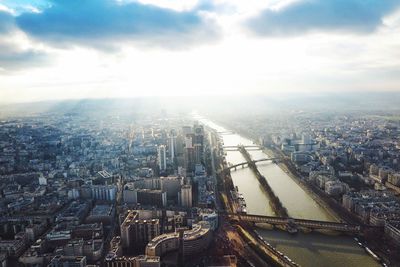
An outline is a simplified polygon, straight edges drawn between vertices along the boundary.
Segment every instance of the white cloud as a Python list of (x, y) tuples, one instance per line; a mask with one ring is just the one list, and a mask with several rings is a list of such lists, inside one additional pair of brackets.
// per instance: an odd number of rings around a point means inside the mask
[[(263, 1), (219, 0), (214, 3), (234, 7), (226, 12), (210, 12), (206, 16), (213, 16), (223, 31), (223, 39), (219, 42), (182, 49), (169, 50), (153, 47), (134, 46), (129, 42), (121, 42), (121, 50), (111, 53), (106, 53), (77, 45), (67, 50), (62, 48), (52, 48), (39, 42), (34, 42), (22, 33), (14, 34), (11, 42), (25, 49), (40, 49), (51, 55), (52, 61), (50, 65), (44, 65), (40, 68), (29, 69), (5, 75), (0, 69), (0, 99), (11, 101), (26, 101), (61, 98), (104, 97), (129, 97), (151, 95), (246, 94), (254, 93), (271, 94), (283, 91), (288, 92), (294, 91), (307, 92), (358, 90), (399, 90), (400, 80), (400, 26), (400, 12), (384, 18), (384, 25), (375, 32), (368, 35), (341, 34), (324, 32), (293, 37), (277, 38), (261, 38), (247, 35), (240, 26), (243, 20), (257, 13), (260, 8), (274, 8), (286, 4), (285, 1)], [(143, 0), (167, 8), (182, 10), (190, 9), (197, 5), (198, 1), (167, 1)], [(7, 41), (0, 38), (0, 43)]]

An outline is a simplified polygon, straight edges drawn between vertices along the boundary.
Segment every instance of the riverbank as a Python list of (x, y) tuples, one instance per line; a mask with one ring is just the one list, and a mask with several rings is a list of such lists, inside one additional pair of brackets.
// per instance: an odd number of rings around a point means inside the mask
[[(303, 190), (325, 211), (327, 215), (332, 221), (339, 222), (344, 220), (341, 215), (334, 210), (317, 194), (306, 184), (304, 182), (300, 177), (289, 168), (286, 164), (281, 162), (276, 164), (279, 168), (283, 171)], [(217, 120), (216, 122), (224, 128), (231, 129), (235, 132), (256, 144), (260, 146), (265, 154), (270, 157), (281, 157), (285, 155), (280, 151), (275, 151), (271, 149), (267, 148), (260, 144), (256, 141), (256, 137), (248, 133), (230, 126), (223, 122)]]
[[(299, 231), (297, 235), (290, 235), (284, 231), (256, 228), (262, 237), (275, 248), (281, 251), (303, 266), (330, 266), (334, 267), (349, 266), (359, 266), (378, 267), (377, 263), (367, 255), (363, 249), (359, 247), (352, 237), (341, 234), (337, 235), (329, 235), (315, 231)], [(299, 218), (321, 220), (330, 220), (329, 216), (323, 207), (318, 204), (312, 197), (295, 182), (296, 180), (291, 177), (283, 170), (283, 166), (279, 166), (275, 164), (257, 164), (260, 171), (268, 180), (271, 185), (290, 211), (293, 217)], [(231, 173), (235, 184), (245, 197), (247, 204), (247, 209), (255, 214), (271, 216), (272, 210), (265, 208), (268, 198), (260, 187), (256, 178), (250, 169), (246, 168)], [(204, 119), (202, 122), (212, 126), (213, 128), (222, 133), (221, 138), (225, 146), (252, 145), (254, 138), (248, 138), (232, 132), (208, 120)], [(226, 159), (235, 164), (243, 162), (244, 158), (240, 153), (233, 151), (226, 154)], [(255, 159), (260, 159), (268, 156), (260, 150), (256, 151), (248, 151)]]
[[(340, 215), (330, 208), (328, 204), (310, 189), (307, 184), (305, 184), (301, 177), (300, 177), (296, 174), (287, 166), (285, 162), (280, 162), (276, 164), (298, 185), (319, 205), (323, 208), (332, 219), (333, 221), (338, 222), (343, 221), (343, 220)], [(271, 149), (264, 147), (263, 147), (262, 151), (270, 157), (282, 157), (284, 153), (279, 153)]]

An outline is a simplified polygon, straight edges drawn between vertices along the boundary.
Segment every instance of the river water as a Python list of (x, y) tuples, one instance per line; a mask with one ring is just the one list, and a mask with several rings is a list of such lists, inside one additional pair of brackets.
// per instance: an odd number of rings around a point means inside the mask
[[(264, 239), (293, 260), (302, 266), (325, 266), (340, 267), (351, 266), (374, 267), (380, 265), (359, 246), (352, 237), (341, 235), (328, 235), (316, 232), (308, 233), (304, 233), (300, 232), (296, 235), (292, 235), (286, 232), (278, 230), (268, 230), (257, 228), (257, 231)], [(332, 221), (336, 220), (331, 216), (284, 171), (276, 164), (269, 162), (260, 162), (258, 165), (259, 170), (266, 178), (268, 182), (285, 207), (286, 207), (290, 216), (294, 218), (299, 218)], [(257, 179), (253, 173), (249, 168), (239, 168), (236, 171), (232, 170), (231, 174), (233, 181), (245, 198), (247, 205), (247, 211), (250, 214), (269, 215), (275, 215), (268, 203), (268, 198), (262, 190)], [(198, 119), (204, 124), (222, 133), (221, 136), (225, 146), (235, 146), (239, 144), (252, 146), (253, 142), (236, 133), (227, 133), (230, 131), (206, 119)], [(246, 161), (239, 151), (227, 151), (226, 158), (227, 162), (234, 164)], [(254, 160), (268, 157), (269, 156), (260, 150), (254, 150), (249, 152)]]

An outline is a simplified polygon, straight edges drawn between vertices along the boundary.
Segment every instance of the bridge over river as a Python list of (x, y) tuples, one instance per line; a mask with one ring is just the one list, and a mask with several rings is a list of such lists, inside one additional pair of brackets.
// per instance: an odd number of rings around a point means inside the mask
[(330, 230), (342, 232), (354, 233), (354, 234), (362, 232), (362, 228), (360, 225), (356, 225), (344, 223), (313, 220), (302, 219), (292, 218), (276, 217), (270, 216), (265, 216), (249, 214), (241, 214), (227, 213), (226, 215), (231, 219), (239, 221), (243, 221), (255, 223), (266, 223), (274, 225), (281, 225), (286, 226), (290, 224), (294, 224), (295, 226), (302, 227), (310, 229), (317, 229)]
[[(247, 161), (245, 162), (244, 162), (232, 165), (225, 168), (219, 171), (219, 173), (226, 172), (226, 171), (234, 169), (235, 170), (239, 167), (240, 167), (244, 168), (249, 166), (249, 162)], [(271, 161), (275, 163), (276, 163), (282, 160), (282, 158), (275, 157), (273, 158), (266, 158), (254, 160), (250, 161), (250, 164), (254, 164), (260, 162)]]

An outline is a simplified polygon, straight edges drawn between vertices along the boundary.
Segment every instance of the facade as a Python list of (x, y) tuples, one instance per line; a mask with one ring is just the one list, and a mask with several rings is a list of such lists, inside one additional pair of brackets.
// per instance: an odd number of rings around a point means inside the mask
[(151, 256), (161, 256), (169, 252), (178, 250), (180, 242), (179, 237), (179, 233), (175, 232), (171, 233), (165, 234), (163, 234), (156, 237), (149, 242), (146, 247), (146, 255)]
[(106, 267), (160, 267), (160, 257), (155, 257), (144, 255), (138, 255), (140, 256), (132, 257), (118, 257), (111, 259), (106, 259), (105, 264)]
[(160, 225), (158, 219), (145, 220), (139, 219), (139, 214), (135, 211), (129, 211), (124, 221), (121, 225), (121, 235), (122, 247), (125, 248), (135, 249), (143, 247), (150, 241), (155, 237), (160, 234)]
[(162, 145), (158, 147), (158, 162), (160, 171), (165, 171), (167, 168), (166, 151), (166, 147), (163, 145)]
[(92, 185), (91, 188), (91, 192), (92, 198), (96, 200), (115, 201), (117, 189), (115, 185)]
[(22, 235), (17, 235), (14, 240), (0, 240), (0, 253), (3, 253), (11, 257), (18, 258), (23, 253), (25, 249), (27, 244), (26, 242), (26, 238)]
[(204, 129), (202, 125), (195, 125), (194, 128), (194, 137), (193, 141), (194, 151), (194, 162), (195, 164), (199, 164), (204, 163)]
[(179, 191), (180, 193), (182, 182), (182, 178), (177, 176), (169, 176), (167, 177), (160, 177), (161, 185), (161, 189), (162, 191), (167, 193), (167, 198), (170, 199), (177, 199), (178, 195)]
[(191, 208), (192, 206), (192, 186), (190, 185), (183, 185), (181, 188), (180, 196), (181, 200), (181, 206), (185, 207), (186, 208)]
[(208, 222), (202, 221), (200, 223), (194, 224), (192, 228), (187, 230), (183, 230), (181, 234), (178, 232), (169, 233), (158, 236), (151, 240), (146, 247), (146, 255), (153, 256), (161, 256), (169, 252), (178, 250), (181, 244), (184, 256), (188, 256), (193, 255), (206, 249), (209, 245), (211, 241), (212, 237), (212, 231)]
[(211, 241), (212, 237), (212, 232), (210, 226), (208, 222), (201, 221), (197, 224), (193, 225), (192, 229), (184, 231), (182, 240), (183, 244), (183, 256), (190, 256), (202, 251), (206, 249), (209, 245)]
[(53, 258), (48, 266), (49, 267), (85, 267), (86, 265), (86, 257), (84, 256), (62, 256), (58, 255)]
[(133, 184), (129, 183), (124, 186), (123, 195), (123, 199), (124, 203), (130, 204), (134, 204), (137, 203), (137, 192)]
[(140, 190), (136, 190), (137, 198), (137, 203), (139, 203), (143, 205), (148, 205), (160, 207), (165, 207), (167, 204), (167, 193), (160, 190), (142, 189), (138, 189)]
[(174, 134), (171, 130), (171, 134), (169, 140), (169, 153), (171, 161), (174, 162), (175, 157), (176, 153), (176, 139), (175, 132)]
[(87, 224), (88, 223), (101, 223), (105, 225), (107, 225), (111, 224), (113, 216), (114, 216), (115, 210), (113, 205), (96, 205), (92, 210), (90, 214), (86, 219)]

